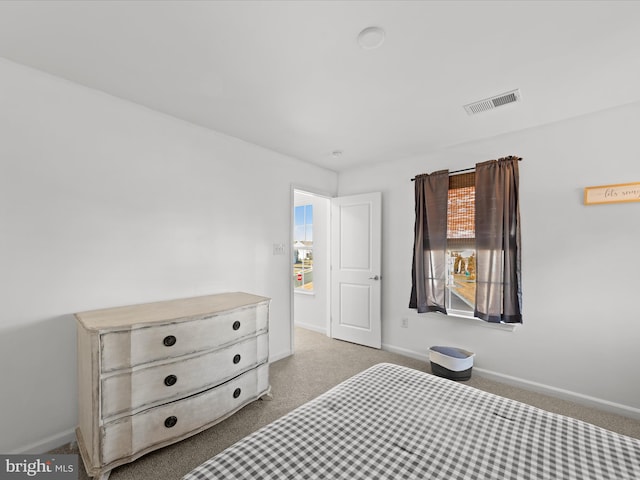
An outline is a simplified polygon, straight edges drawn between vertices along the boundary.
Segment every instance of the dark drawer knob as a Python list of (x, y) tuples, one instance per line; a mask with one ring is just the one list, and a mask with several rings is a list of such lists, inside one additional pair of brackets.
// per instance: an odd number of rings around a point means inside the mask
[(168, 375), (164, 380), (164, 384), (167, 386), (172, 386), (176, 384), (177, 380), (177, 376), (172, 374), (173, 375)]
[(233, 362), (234, 364), (238, 364), (241, 360), (241, 356), (240, 354), (236, 354), (233, 358)]
[(233, 398), (236, 399), (241, 395), (241, 390), (240, 388), (236, 388), (233, 393)]
[(175, 345), (175, 344), (177, 340), (175, 336), (171, 335), (167, 336), (163, 339), (163, 344), (168, 347)]
[(177, 417), (175, 416), (170, 416), (165, 419), (164, 424), (166, 428), (170, 428), (174, 427), (177, 423)]
[(240, 321), (235, 321), (233, 324), (233, 330), (237, 330), (239, 329), (241, 325)]

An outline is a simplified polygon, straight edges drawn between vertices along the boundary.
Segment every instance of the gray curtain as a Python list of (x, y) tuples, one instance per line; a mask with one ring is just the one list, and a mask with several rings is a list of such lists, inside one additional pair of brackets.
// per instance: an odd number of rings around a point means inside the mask
[(418, 175), (415, 179), (415, 211), (416, 215), (414, 235), (414, 244), (412, 274), (412, 288), (409, 308), (415, 308), (420, 313), (438, 311), (446, 314), (445, 301), (446, 273), (447, 219), (447, 208), (449, 181), (449, 173), (447, 169), (429, 174)]
[(521, 302), (521, 241), (520, 230), (518, 157), (508, 157), (476, 164), (476, 199), (475, 203), (476, 255), (476, 299), (475, 316), (489, 322), (522, 323)]

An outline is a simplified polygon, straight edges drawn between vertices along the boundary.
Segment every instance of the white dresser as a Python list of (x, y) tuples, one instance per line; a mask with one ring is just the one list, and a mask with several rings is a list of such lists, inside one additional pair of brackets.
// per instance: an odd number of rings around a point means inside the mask
[(90, 311), (76, 314), (77, 326), (79, 409), (79, 425), (76, 431), (80, 451), (88, 474), (106, 480), (114, 467), (130, 462), (147, 453), (195, 434), (223, 420), (247, 404), (269, 393), (268, 360), (268, 323), (270, 298), (237, 292)]

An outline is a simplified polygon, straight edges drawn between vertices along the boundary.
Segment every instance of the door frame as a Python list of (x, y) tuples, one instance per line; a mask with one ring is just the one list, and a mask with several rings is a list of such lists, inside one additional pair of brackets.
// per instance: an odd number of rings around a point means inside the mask
[[(295, 329), (295, 315), (294, 300), (295, 298), (293, 276), (291, 274), (293, 265), (292, 262), (294, 252), (293, 241), (294, 217), (295, 195), (295, 191), (303, 192), (308, 194), (326, 199), (330, 203), (332, 198), (337, 196), (329, 192), (306, 186), (300, 184), (292, 183), (290, 187), (289, 215), (288, 260), (290, 318), (290, 352), (292, 356), (295, 352)], [(322, 286), (326, 289), (327, 295), (325, 309), (326, 314), (325, 321), (327, 335), (331, 336), (330, 310), (331, 306), (331, 242), (327, 241), (326, 264), (327, 272), (326, 285)], [(330, 231), (331, 227), (329, 218), (327, 236), (330, 240)], [(329, 217), (331, 207), (329, 203)]]

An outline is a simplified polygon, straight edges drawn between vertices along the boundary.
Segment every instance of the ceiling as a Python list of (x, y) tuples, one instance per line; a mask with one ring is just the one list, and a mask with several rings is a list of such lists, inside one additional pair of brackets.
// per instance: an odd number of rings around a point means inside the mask
[[(0, 3), (0, 56), (197, 124), (335, 171), (434, 152), (445, 147), (560, 120), (640, 100), (640, 2), (632, 1), (496, 1), (391, 1), (117, 1), (5, 1)], [(522, 101), (469, 117), (463, 105), (519, 88)], [(378, 49), (362, 49), (356, 40), (359, 32), (370, 25), (385, 29), (385, 41)]]

